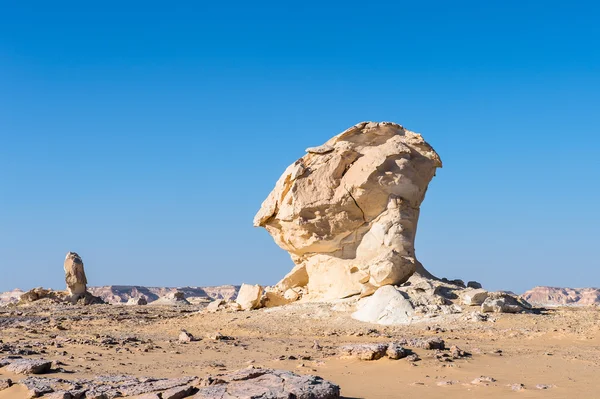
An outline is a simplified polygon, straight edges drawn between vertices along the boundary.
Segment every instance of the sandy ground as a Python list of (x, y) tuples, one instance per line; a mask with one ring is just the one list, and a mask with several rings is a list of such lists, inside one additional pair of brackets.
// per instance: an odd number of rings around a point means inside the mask
[[(76, 307), (34, 306), (26, 308), (0, 309), (0, 339), (6, 344), (39, 352), (29, 357), (61, 361), (65, 372), (57, 372), (48, 376), (70, 379), (103, 374), (126, 374), (157, 377), (200, 376), (235, 370), (252, 365), (291, 370), (298, 373), (318, 375), (340, 385), (344, 398), (502, 398), (506, 397), (541, 398), (600, 398), (600, 311), (596, 308), (563, 308), (545, 311), (537, 315), (494, 314), (488, 321), (473, 321), (466, 315), (443, 316), (410, 326), (387, 327), (356, 322), (350, 318), (351, 306), (324, 304), (294, 304), (283, 307), (246, 312), (226, 312), (208, 313), (196, 307), (120, 306), (99, 305), (84, 308)], [(435, 358), (435, 351), (414, 349), (421, 361), (391, 360), (363, 361), (339, 358), (339, 346), (350, 343), (392, 342), (401, 338), (435, 337), (443, 338), (447, 347), (457, 345), (472, 356), (451, 361), (441, 361)], [(0, 399), (18, 399), (26, 397), (24, 389), (16, 385), (0, 393)], [(176, 340), (182, 327), (201, 340), (183, 344)], [(493, 377), (496, 381), (488, 384), (472, 384), (473, 379), (481, 376)], [(217, 332), (235, 338), (231, 340), (214, 340), (209, 337)], [(23, 376), (9, 375), (0, 367), (0, 378), (19, 380)], [(525, 389), (516, 392), (510, 387), (514, 384), (523, 384)], [(537, 389), (536, 385), (545, 385), (547, 389)]]

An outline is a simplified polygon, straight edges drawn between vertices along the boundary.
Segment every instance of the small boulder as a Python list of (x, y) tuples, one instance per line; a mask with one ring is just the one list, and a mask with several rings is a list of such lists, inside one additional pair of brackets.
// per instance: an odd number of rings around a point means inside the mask
[(469, 281), (467, 284), (467, 288), (481, 289), (482, 288), (482, 284), (478, 283), (480, 282), (473, 281)]
[(259, 308), (261, 305), (261, 301), (263, 290), (260, 285), (256, 285), (242, 284), (239, 291), (237, 296), (236, 301), (240, 306), (242, 310), (250, 310)]
[(6, 368), (7, 371), (17, 374), (42, 374), (48, 372), (51, 368), (52, 362), (42, 359), (18, 359), (11, 362)]
[(143, 296), (139, 296), (141, 297), (137, 297), (129, 298), (129, 299), (126, 304), (127, 305), (131, 306), (140, 305), (147, 305), (147, 299)]
[(206, 310), (210, 312), (215, 312), (223, 305), (225, 305), (226, 301), (222, 299), (217, 299), (211, 302), (206, 306)]
[(404, 295), (391, 285), (380, 287), (372, 296), (359, 300), (358, 309), (351, 317), (360, 321), (385, 325), (396, 325), (409, 324), (412, 320), (415, 312), (413, 306), (409, 300), (404, 297)]
[(385, 356), (388, 348), (388, 344), (353, 344), (341, 347), (342, 358), (353, 358), (370, 361), (371, 360), (377, 360)]
[(192, 334), (183, 329), (182, 329), (179, 335), (178, 339), (180, 343), (188, 343), (196, 340)]
[(480, 306), (487, 299), (489, 294), (486, 290), (480, 289), (474, 289), (472, 290), (467, 290), (462, 294), (461, 299), (461, 304), (468, 306)]
[(404, 358), (408, 356), (409, 352), (400, 345), (401, 344), (395, 343), (390, 343), (386, 351), (386, 354), (388, 358), (395, 360)]

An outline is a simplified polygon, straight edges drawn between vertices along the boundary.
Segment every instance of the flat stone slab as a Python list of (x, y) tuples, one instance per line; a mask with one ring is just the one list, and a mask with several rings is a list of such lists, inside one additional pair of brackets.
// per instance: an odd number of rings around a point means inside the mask
[(236, 372), (209, 377), (203, 381), (206, 386), (200, 388), (198, 392), (192, 397), (196, 399), (248, 399), (252, 398), (271, 399), (335, 399), (340, 398), (340, 387), (317, 376), (310, 376), (298, 375), (289, 371), (267, 369), (247, 368)]
[(47, 360), (39, 359), (17, 359), (11, 361), (6, 367), (6, 371), (12, 372), (16, 374), (42, 374), (48, 372), (51, 368), (52, 362)]

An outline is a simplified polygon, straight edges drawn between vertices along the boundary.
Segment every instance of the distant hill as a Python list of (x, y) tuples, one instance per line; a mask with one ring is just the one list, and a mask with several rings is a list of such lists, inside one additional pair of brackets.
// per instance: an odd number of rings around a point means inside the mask
[(564, 288), (556, 287), (538, 286), (524, 293), (522, 297), (530, 303), (539, 306), (587, 306), (600, 305), (600, 288)]
[[(192, 303), (205, 302), (216, 299), (223, 299), (227, 300), (236, 298), (240, 286), (229, 285), (206, 287), (150, 287), (138, 286), (110, 285), (112, 286), (92, 287), (88, 287), (88, 291), (94, 295), (100, 297), (106, 302), (113, 304), (126, 303), (129, 299), (141, 296), (145, 296), (148, 302), (154, 301), (161, 297), (173, 292), (180, 291), (184, 293), (186, 299)], [(23, 291), (18, 289), (11, 291), (0, 293), (0, 305), (17, 302)]]

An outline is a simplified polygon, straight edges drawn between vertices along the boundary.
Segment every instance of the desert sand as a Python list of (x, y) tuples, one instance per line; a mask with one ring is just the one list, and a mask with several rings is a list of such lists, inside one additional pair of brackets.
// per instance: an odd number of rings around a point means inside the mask
[[(37, 303), (28, 307), (0, 307), (0, 337), (4, 349), (20, 350), (27, 349), (35, 353), (24, 357), (59, 361), (62, 369), (46, 376), (72, 379), (107, 374), (125, 374), (157, 377), (206, 376), (239, 369), (252, 365), (293, 371), (299, 374), (318, 375), (339, 385), (343, 398), (396, 398), (409, 397), (432, 398), (496, 398), (513, 396), (531, 398), (595, 398), (600, 386), (600, 316), (596, 307), (543, 309), (539, 314), (491, 314), (486, 321), (470, 319), (468, 313), (444, 316), (406, 326), (380, 326), (359, 322), (350, 317), (352, 305), (346, 300), (322, 303), (296, 303), (279, 307), (247, 311), (220, 310), (213, 313), (194, 305), (178, 306), (117, 306), (111, 305), (71, 306)], [(345, 344), (390, 342), (439, 336), (448, 348), (454, 344), (469, 354), (457, 359), (440, 356), (448, 352), (407, 347), (419, 356), (419, 361), (381, 359), (370, 361), (342, 358), (339, 348)], [(28, 397), (23, 386), (15, 385), (0, 392), (0, 399), (19, 399)], [(185, 344), (177, 341), (182, 328), (199, 339)], [(0, 367), (0, 378), (10, 378), (16, 382), (25, 376), (12, 374)], [(482, 376), (494, 378), (494, 382), (475, 383), (475, 379)], [(233, 339), (215, 339), (217, 332)], [(523, 389), (515, 391), (517, 384), (523, 384)]]

